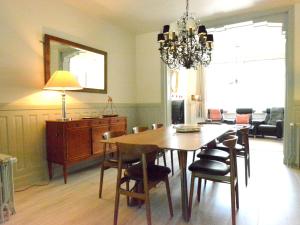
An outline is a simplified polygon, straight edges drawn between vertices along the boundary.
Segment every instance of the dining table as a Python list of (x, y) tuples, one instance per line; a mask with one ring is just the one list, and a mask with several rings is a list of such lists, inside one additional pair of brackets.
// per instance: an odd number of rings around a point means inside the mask
[(106, 140), (102, 140), (103, 144), (104, 143), (114, 144), (118, 142), (122, 143), (135, 144), (145, 145), (149, 144), (158, 146), (161, 150), (172, 150), (178, 152), (179, 166), (180, 170), (181, 190), (181, 196), (182, 216), (185, 221), (188, 222), (190, 218), (190, 215), (188, 211), (188, 196), (187, 173), (187, 158), (188, 152), (192, 152), (196, 151), (200, 149), (208, 143), (219, 137), (223, 135), (228, 131), (232, 129), (232, 127), (224, 124), (199, 124), (201, 125), (196, 125), (200, 128), (196, 130), (187, 131), (189, 130), (184, 130), (180, 132), (173, 125), (166, 127), (159, 128), (154, 130), (149, 130), (142, 132), (134, 134), (129, 134)]

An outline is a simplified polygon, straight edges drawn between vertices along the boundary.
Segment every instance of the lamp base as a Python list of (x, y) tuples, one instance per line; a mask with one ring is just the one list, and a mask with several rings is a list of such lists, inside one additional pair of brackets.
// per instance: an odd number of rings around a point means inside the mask
[(70, 118), (59, 118), (61, 119), (57, 119), (57, 121), (72, 121), (74, 119)]

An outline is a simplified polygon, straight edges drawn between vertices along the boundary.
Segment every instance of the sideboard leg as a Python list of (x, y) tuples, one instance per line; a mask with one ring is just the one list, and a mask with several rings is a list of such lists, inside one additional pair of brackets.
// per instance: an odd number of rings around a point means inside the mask
[(52, 162), (48, 161), (48, 170), (49, 178), (51, 181), (53, 177), (52, 166)]
[(65, 165), (63, 165), (63, 169), (64, 181), (65, 185), (67, 182), (67, 166)]

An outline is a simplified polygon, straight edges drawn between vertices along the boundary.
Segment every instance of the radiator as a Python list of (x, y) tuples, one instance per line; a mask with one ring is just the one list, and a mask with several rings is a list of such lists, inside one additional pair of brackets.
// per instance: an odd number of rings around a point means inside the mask
[(4, 154), (0, 154), (0, 223), (3, 223), (8, 220), (10, 215), (15, 213), (14, 202), (14, 193), (13, 172), (13, 164), (17, 161), (16, 158)]

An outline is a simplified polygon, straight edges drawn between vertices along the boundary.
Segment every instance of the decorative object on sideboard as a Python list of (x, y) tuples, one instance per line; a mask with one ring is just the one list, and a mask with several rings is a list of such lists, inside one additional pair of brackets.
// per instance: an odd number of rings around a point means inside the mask
[(51, 77), (48, 81), (44, 88), (45, 89), (49, 90), (53, 90), (62, 91), (62, 120), (64, 121), (68, 120), (66, 110), (66, 104), (65, 95), (66, 97), (65, 91), (70, 90), (78, 90), (82, 89), (82, 88), (76, 79), (74, 75), (67, 71), (56, 71)]
[(205, 26), (201, 24), (200, 20), (189, 13), (189, 0), (186, 0), (186, 11), (182, 17), (177, 20), (177, 27), (172, 30), (170, 29), (170, 25), (164, 25), (163, 32), (158, 34), (157, 40), (160, 44), (160, 57), (165, 64), (171, 69), (176, 69), (182, 66), (188, 69), (192, 68), (197, 69), (198, 65), (202, 65), (206, 66), (210, 64), (211, 60), (211, 56), (213, 45), (213, 34), (208, 34)]
[(107, 99), (106, 105), (105, 107), (102, 114), (102, 117), (116, 117), (118, 116), (116, 108), (113, 103), (113, 100), (112, 99), (108, 94)]

